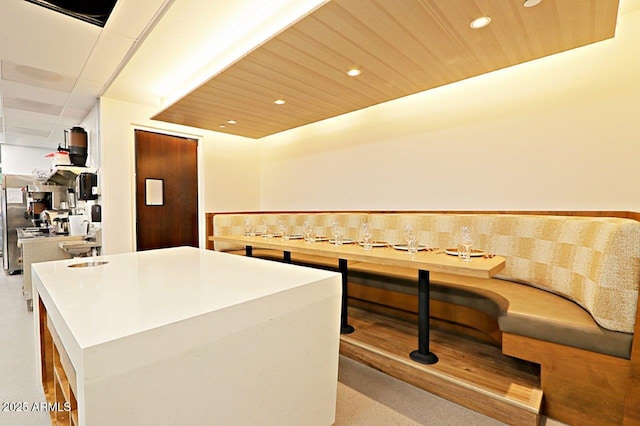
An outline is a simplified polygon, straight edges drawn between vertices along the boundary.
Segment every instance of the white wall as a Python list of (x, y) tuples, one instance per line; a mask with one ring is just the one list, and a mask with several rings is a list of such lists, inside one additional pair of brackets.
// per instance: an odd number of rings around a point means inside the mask
[[(52, 166), (52, 159), (45, 157), (56, 150), (56, 148), (40, 148), (6, 144), (0, 144), (2, 163), (2, 170), (3, 174), (22, 174), (31, 175), (35, 169), (42, 170), (49, 170)], [(99, 149), (98, 142), (98, 132), (99, 126), (98, 119), (97, 104), (79, 125), (87, 131), (88, 135), (89, 155), (86, 163), (87, 167), (97, 167), (100, 162), (98, 154)]]
[(44, 157), (56, 149), (48, 149), (5, 144), (0, 144), (2, 163), (2, 174), (15, 174), (32, 175), (34, 169), (45, 170), (49, 170), (52, 164), (51, 159)]
[(267, 210), (363, 209), (618, 210), (640, 211), (640, 179), (638, 175), (640, 152), (640, 107), (640, 58), (637, 48), (640, 37), (640, 11), (620, 16), (616, 38), (363, 110), (261, 139), (261, 208)]
[(192, 137), (199, 139), (199, 198), (201, 247), (205, 246), (205, 232), (204, 213), (211, 211), (257, 210), (259, 206), (259, 153), (253, 140), (188, 127), (153, 121), (148, 118), (158, 112), (151, 108), (102, 97), (100, 105), (102, 176), (101, 180), (103, 232), (103, 253), (110, 254), (135, 251), (135, 183), (134, 179), (135, 163), (135, 147), (134, 130), (138, 128)]
[(640, 94), (640, 57), (637, 53), (637, 42), (640, 38), (640, 10), (620, 14), (616, 38), (320, 122), (255, 141), (213, 132), (149, 120), (156, 110), (103, 97), (100, 108), (102, 175), (103, 234), (105, 254), (135, 250), (134, 129), (138, 127), (199, 138), (201, 246), (205, 245), (204, 213), (221, 211), (354, 209), (533, 210), (621, 210), (640, 211), (640, 190), (637, 167), (640, 156), (640, 125), (637, 119)]

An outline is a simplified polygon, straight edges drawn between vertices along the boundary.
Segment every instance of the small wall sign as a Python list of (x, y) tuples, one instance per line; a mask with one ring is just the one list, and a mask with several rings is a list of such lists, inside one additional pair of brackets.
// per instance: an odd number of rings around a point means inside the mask
[(145, 192), (145, 197), (146, 205), (151, 206), (163, 206), (163, 179), (152, 179), (148, 178), (144, 180), (146, 185)]

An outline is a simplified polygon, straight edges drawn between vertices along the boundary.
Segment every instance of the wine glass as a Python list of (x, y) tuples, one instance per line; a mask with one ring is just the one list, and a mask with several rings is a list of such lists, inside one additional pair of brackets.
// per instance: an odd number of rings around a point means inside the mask
[(309, 243), (313, 242), (311, 241), (312, 227), (308, 221), (305, 221), (303, 225), (303, 232), (305, 237), (305, 241), (308, 243)]
[(263, 237), (266, 238), (271, 238), (273, 237), (273, 233), (271, 229), (271, 227), (267, 222), (265, 219), (263, 222)]
[(340, 224), (336, 221), (335, 220), (332, 224), (331, 230), (333, 237), (333, 241), (336, 246), (342, 245), (342, 230), (339, 225)]
[(470, 230), (466, 225), (461, 228), (460, 243), (458, 252), (460, 260), (467, 261), (471, 261), (471, 248), (474, 242), (474, 240)]
[(250, 217), (249, 219), (248, 217), (244, 219), (244, 222), (245, 236), (252, 236), (256, 235), (253, 233), (253, 227)]
[(369, 228), (368, 223), (364, 222), (363, 222), (360, 227), (359, 236), (359, 240), (362, 241), (362, 237), (364, 233), (368, 233), (369, 232)]
[(406, 225), (403, 232), (404, 232), (404, 236), (407, 243), (409, 245), (416, 239), (416, 235), (414, 230), (412, 226), (408, 224), (409, 225)]
[(404, 236), (407, 243), (407, 249), (410, 254), (416, 254), (418, 249), (417, 238), (416, 234), (412, 226), (408, 224), (404, 229)]
[(285, 224), (284, 220), (280, 219), (278, 223), (278, 231), (279, 235), (284, 239), (282, 240), (289, 240), (289, 236), (286, 224)]
[(361, 226), (360, 231), (359, 238), (365, 250), (371, 250), (372, 246), (372, 240), (371, 242), (372, 235), (370, 231), (369, 227), (367, 223), (363, 223)]

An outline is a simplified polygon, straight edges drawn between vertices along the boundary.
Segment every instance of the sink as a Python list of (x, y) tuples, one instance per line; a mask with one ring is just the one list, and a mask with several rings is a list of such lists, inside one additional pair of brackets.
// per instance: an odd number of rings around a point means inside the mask
[(103, 265), (109, 263), (106, 261), (88, 261), (86, 262), (76, 263), (68, 265), (68, 267), (73, 268), (89, 267), (93, 267)]
[(73, 241), (69, 242), (63, 242), (59, 243), (59, 247), (64, 251), (74, 257), (78, 257), (89, 254), (92, 249), (99, 246), (95, 242), (81, 241)]
[(86, 247), (78, 246), (76, 247), (63, 247), (62, 249), (66, 252), (74, 257), (79, 257), (83, 255), (87, 254), (91, 251), (92, 247)]

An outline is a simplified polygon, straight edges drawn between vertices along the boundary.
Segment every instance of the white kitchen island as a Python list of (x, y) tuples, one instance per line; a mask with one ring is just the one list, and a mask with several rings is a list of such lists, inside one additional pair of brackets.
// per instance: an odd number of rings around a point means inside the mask
[[(121, 424), (142, 425), (331, 425), (335, 419), (341, 296), (341, 279), (337, 273), (186, 247), (33, 264), (34, 305), (38, 358), (42, 366), (42, 380), (53, 413), (61, 423), (96, 426)], [(69, 267), (87, 261), (100, 261), (109, 263), (91, 267)]]

